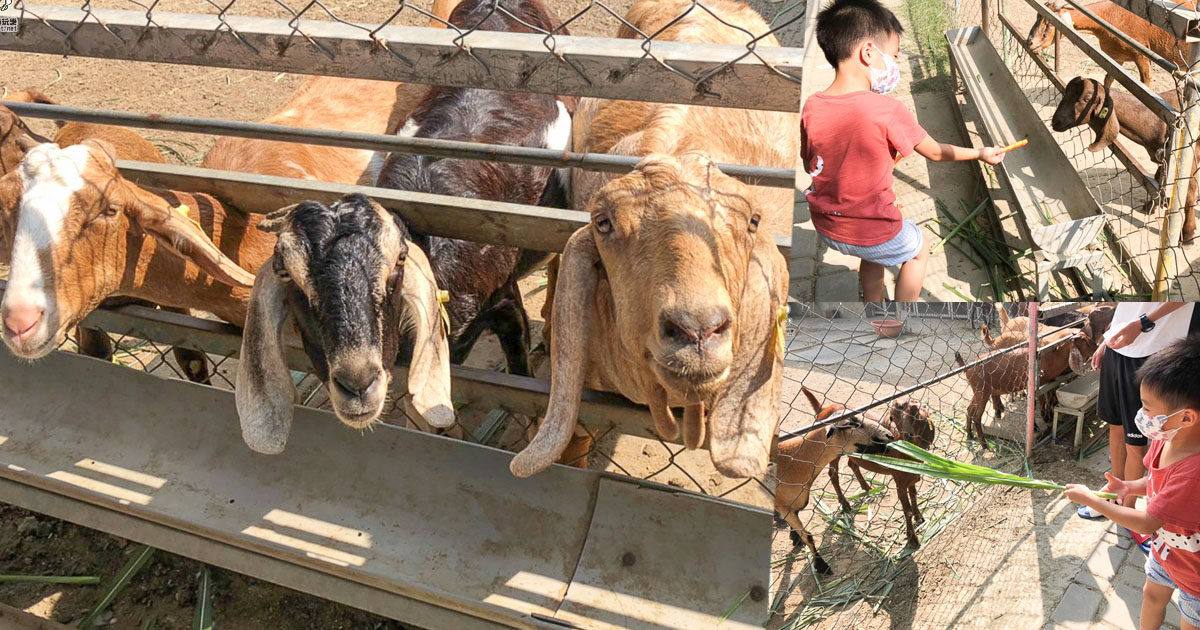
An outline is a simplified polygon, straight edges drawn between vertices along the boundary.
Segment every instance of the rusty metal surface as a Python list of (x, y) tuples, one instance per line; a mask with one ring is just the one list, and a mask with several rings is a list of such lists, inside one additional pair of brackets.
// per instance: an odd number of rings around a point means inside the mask
[[(288, 450), (277, 456), (256, 455), (242, 444), (231, 392), (158, 377), (78, 355), (56, 353), (30, 366), (5, 353), (0, 357), (0, 380), (7, 390), (0, 411), (0, 478), (118, 514), (222, 548), (256, 553), (288, 565), (512, 627), (540, 627), (534, 616), (554, 618), (570, 589), (620, 589), (630, 628), (709, 628), (748, 590), (751, 561), (766, 578), (769, 513), (649, 484), (614, 482), (597, 473), (558, 466), (527, 481), (515, 479), (507, 472), (509, 453), (408, 430), (381, 429), (363, 434), (343, 427), (331, 414), (298, 407)], [(633, 539), (664, 542), (634, 580), (607, 580), (604, 571), (604, 545)], [(704, 576), (709, 587), (702, 592), (659, 576), (671, 574)], [(716, 560), (742, 568), (715, 573), (708, 563)], [(590, 621), (576, 620), (579, 627), (610, 627)], [(634, 487), (636, 492), (608, 491), (612, 485)]]

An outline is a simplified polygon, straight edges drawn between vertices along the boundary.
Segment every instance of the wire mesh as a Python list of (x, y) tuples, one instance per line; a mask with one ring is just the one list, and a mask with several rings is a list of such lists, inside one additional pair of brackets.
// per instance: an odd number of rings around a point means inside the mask
[[(200, 54), (220, 37), (231, 36), (249, 57), (266, 59), (284, 54), (293, 46), (308, 46), (327, 59), (337, 60), (339, 53), (310, 32), (316, 24), (333, 22), (350, 27), (368, 38), (377, 51), (410, 68), (417, 62), (405, 53), (405, 43), (388, 41), (385, 29), (391, 26), (411, 26), (442, 25), (454, 32), (452, 57), (464, 54), (487, 76), (500, 71), (472, 49), (480, 39), (480, 25), (491, 15), (499, 13), (521, 24), (541, 39), (541, 44), (549, 56), (520, 70), (508, 83), (519, 89), (535, 75), (573, 73), (589, 84), (610, 83), (636, 74), (644, 64), (660, 67), (692, 84), (696, 101), (722, 97), (709, 89), (713, 77), (735, 71), (736, 64), (752, 61), (767, 67), (774, 75), (799, 84), (799, 71), (776, 67), (758, 53), (761, 47), (777, 37), (786, 45), (800, 45), (799, 31), (804, 19), (806, 1), (795, 0), (779, 5), (766, 5), (771, 30), (754, 34), (726, 20), (721, 14), (694, 0), (654, 32), (643, 32), (624, 18), (631, 1), (570, 0), (546, 3), (562, 21), (552, 31), (532, 24), (495, 0), (478, 23), (460, 27), (450, 23), (429, 9), (406, 0), (386, 3), (311, 0), (287, 3), (282, 0), (229, 0), (215, 1), (157, 0), (145, 3), (134, 0), (85, 0), (78, 5), (84, 16), (71, 29), (52, 27), (61, 36), (65, 54), (83, 54), (73, 37), (80, 27), (88, 23), (105, 24), (95, 12), (101, 9), (144, 10), (145, 22), (137, 39), (143, 39), (148, 33), (166, 30), (155, 17), (168, 13), (185, 13), (217, 17), (210, 39), (175, 37), (171, 42)], [(745, 34), (744, 51), (698, 68), (676, 55), (669, 58), (659, 53), (653, 44), (669, 39), (663, 35), (686, 17), (701, 12)], [(590, 71), (562, 50), (561, 39), (565, 34), (613, 37), (618, 30), (641, 41), (642, 57), (631, 61), (628, 67), (607, 76), (588, 76)], [(285, 20), (290, 31), (282, 48), (262, 49), (238, 30), (236, 17), (272, 18)], [(21, 20), (31, 20), (50, 25), (37, 7), (54, 5), (15, 0), (12, 7)], [(130, 38), (106, 27), (107, 34), (119, 45), (133, 44)]]
[[(994, 421), (990, 408), (983, 417), (989, 450), (967, 437), (965, 418), (974, 391), (957, 369), (992, 351), (983, 341), (979, 328), (988, 325), (1000, 348), (1015, 342), (1016, 363), (1026, 366), (1028, 320), (1014, 317), (1028, 312), (1027, 304), (1003, 303), (1005, 312), (1014, 316), (1006, 328), (991, 304), (949, 303), (910, 306), (841, 305), (828, 311), (810, 306), (795, 307), (789, 324), (784, 396), (788, 409), (780, 430), (785, 433), (805, 428), (817, 420), (817, 408), (840, 404), (855, 410), (869, 405), (862, 428), (847, 423), (848, 415), (834, 425), (780, 443), (775, 462), (776, 499), (792, 524), (777, 519), (773, 540), (771, 628), (910, 627), (922, 581), (930, 574), (918, 576), (913, 563), (920, 556), (944, 552), (938, 536), (989, 492), (977, 485), (929, 478), (916, 478), (912, 526), (920, 549), (909, 546), (904, 505), (893, 478), (863, 469), (861, 482), (851, 470), (846, 450), (868, 452), (873, 421), (883, 420), (889, 437), (903, 437), (947, 458), (1017, 473), (1022, 472), (1027, 412), (1025, 378), (1014, 379)], [(952, 627), (956, 608), (949, 601), (921, 608), (919, 627)], [(884, 419), (907, 399), (925, 412), (933, 433), (905, 429), (922, 424), (900, 414)], [(830, 571), (823, 574), (803, 536), (791, 533), (797, 523), (803, 526)], [(889, 320), (903, 323), (901, 335), (891, 339), (875, 329)], [(990, 360), (977, 368), (992, 378), (1006, 378)], [(894, 402), (887, 402), (897, 391), (917, 387), (916, 391)], [(965, 563), (972, 551), (959, 546), (955, 551)]]
[[(1197, 170), (1195, 160), (1184, 173), (1158, 167), (1165, 160), (1179, 165), (1182, 156), (1177, 148), (1196, 144), (1198, 130), (1186, 120), (1198, 106), (1187, 96), (1188, 77), (1195, 77), (1200, 65), (1187, 63), (1189, 45), (1179, 38), (1186, 34), (1176, 25), (1154, 16), (1156, 25), (1115, 5), (1105, 8), (1108, 21), (1125, 28), (1125, 33), (1164, 54), (1174, 69), (1170, 72), (1150, 62), (1146, 86), (1182, 111), (1164, 123), (1143, 104), (1131, 101), (1114, 108), (1115, 117), (1123, 120), (1119, 142), (1130, 159), (1124, 161), (1115, 147), (1093, 147), (1103, 133), (1103, 122), (1077, 117), (1077, 125), (1063, 131), (1054, 131), (1049, 122), (1064, 98), (1060, 88), (1078, 76), (1104, 81), (1107, 71), (1068, 37), (1038, 36), (1034, 34), (1037, 11), (1025, 0), (993, 0), (988, 4), (987, 33), (1024, 93), (1054, 137), (1105, 214), (1110, 234), (1106, 266), (1107, 290), (1116, 297), (1150, 297), (1160, 263), (1166, 283), (1158, 299), (1195, 299), (1200, 293), (1200, 277), (1196, 274), (1200, 253), (1194, 243), (1180, 242), (1180, 234), (1165, 234), (1167, 208), (1191, 207), (1184, 197)], [(1068, 4), (1051, 0), (1044, 4), (1053, 10), (1072, 12), (1075, 29), (1119, 61), (1132, 61), (1136, 52)], [(966, 3), (955, 10), (959, 25), (983, 24), (980, 4)], [(1059, 297), (1075, 297), (1068, 288), (1057, 287)], [(1045, 217), (1052, 223), (1071, 219), (1067, 216)], [(1180, 196), (1174, 207), (1169, 196), (1174, 189)], [(1031, 54), (1026, 45), (1047, 46)], [(1011, 31), (1000, 21), (1001, 16), (1014, 27)], [(1142, 129), (1163, 131), (1159, 137)], [(1176, 132), (1184, 139), (1172, 145)], [(1125, 64), (1136, 79), (1139, 73)], [(1125, 91), (1117, 82), (1112, 90)], [(1147, 187), (1146, 180), (1158, 182)]]

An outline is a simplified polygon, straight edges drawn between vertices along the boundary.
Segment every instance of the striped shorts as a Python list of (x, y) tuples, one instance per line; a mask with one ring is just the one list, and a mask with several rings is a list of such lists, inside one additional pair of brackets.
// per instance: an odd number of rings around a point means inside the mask
[(1153, 551), (1147, 557), (1145, 568), (1147, 579), (1156, 583), (1179, 591), (1178, 605), (1182, 617), (1194, 626), (1200, 626), (1200, 598), (1184, 591), (1178, 587), (1166, 572), (1165, 568), (1156, 560)]
[(901, 229), (897, 235), (888, 241), (880, 244), (869, 246), (864, 246), (845, 243), (835, 240), (823, 234), (819, 234), (820, 241), (836, 251), (887, 267), (900, 265), (916, 257), (920, 252), (923, 245), (923, 235), (919, 227), (913, 221), (903, 220)]

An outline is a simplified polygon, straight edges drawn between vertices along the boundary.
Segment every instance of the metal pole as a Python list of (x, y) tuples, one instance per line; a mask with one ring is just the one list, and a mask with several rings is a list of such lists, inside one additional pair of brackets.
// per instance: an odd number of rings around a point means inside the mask
[(1060, 51), (1061, 32), (1060, 34), (1056, 28), (1053, 42), (1054, 48), (1054, 61), (1053, 65), (1055, 76), (1061, 76), (1060, 61), (1061, 58)]
[(1030, 302), (1029, 307), (1028, 363), (1027, 380), (1028, 398), (1026, 444), (1025, 455), (1027, 459), (1031, 457), (1035, 427), (1035, 421), (1037, 413), (1036, 396), (1038, 384), (1037, 342), (1038, 316), (1038, 302)]
[(990, 39), (990, 23), (989, 19), (990, 13), (990, 0), (981, 0), (980, 6), (981, 8), (981, 28), (984, 36)]
[[(572, 167), (605, 172), (628, 173), (641, 161), (638, 157), (591, 153), (566, 152), (549, 149), (427, 138), (406, 138), (392, 135), (294, 127), (262, 123), (179, 116), (150, 115), (114, 110), (97, 110), (79, 107), (5, 101), (0, 100), (1, 104), (23, 117), (40, 118), (268, 140), (401, 153), (408, 153), (448, 158), (494, 161), (552, 167)], [(794, 188), (796, 174), (794, 169), (740, 165), (718, 164), (718, 169), (728, 175), (755, 185), (783, 188)]]
[(1164, 216), (1160, 233), (1160, 250), (1155, 274), (1152, 301), (1164, 301), (1168, 295), (1169, 283), (1168, 273), (1174, 266), (1174, 253), (1173, 248), (1180, 245), (1184, 217), (1183, 213), (1189, 211), (1186, 207), (1186, 196), (1189, 182), (1194, 170), (1195, 158), (1196, 131), (1200, 124), (1200, 92), (1197, 88), (1195, 78), (1200, 70), (1200, 42), (1189, 43), (1188, 63), (1184, 75), (1187, 79), (1187, 85), (1178, 116), (1174, 122), (1168, 159), (1167, 178), (1163, 184), (1170, 190), (1168, 208)]

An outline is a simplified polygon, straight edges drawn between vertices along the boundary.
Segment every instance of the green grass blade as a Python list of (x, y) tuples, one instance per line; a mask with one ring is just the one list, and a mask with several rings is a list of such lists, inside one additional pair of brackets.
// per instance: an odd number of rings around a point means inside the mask
[(58, 584), (83, 585), (96, 585), (100, 583), (101, 579), (95, 576), (48, 576), (26, 575), (0, 575), (0, 584), (5, 583), (35, 583)]
[(747, 591), (727, 610), (722, 614), (717, 625), (719, 626), (727, 620), (744, 602), (746, 598), (750, 595), (750, 591)]
[(143, 544), (133, 552), (126, 563), (113, 578), (111, 583), (104, 590), (97, 602), (77, 626), (82, 629), (89, 629), (102, 612), (110, 606), (118, 594), (149, 561), (156, 550), (152, 547)]
[(214, 626), (213, 621), (212, 590), (210, 571), (209, 566), (203, 566), (198, 586), (197, 603), (193, 618), (192, 630), (213, 630)]

